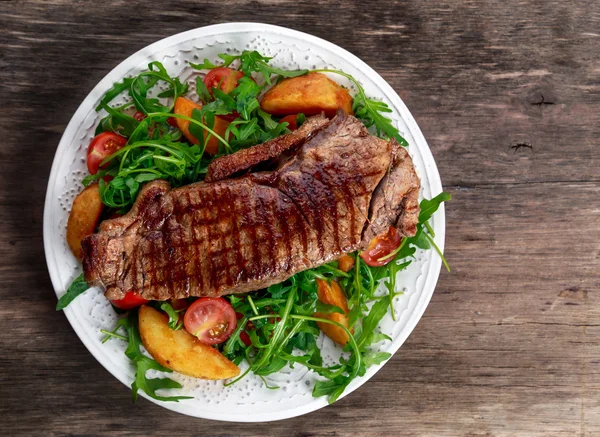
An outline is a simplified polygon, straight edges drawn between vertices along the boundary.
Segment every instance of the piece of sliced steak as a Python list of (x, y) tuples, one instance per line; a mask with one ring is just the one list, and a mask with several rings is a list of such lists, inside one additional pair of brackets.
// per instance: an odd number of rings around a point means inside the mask
[(132, 210), (126, 216), (102, 222), (98, 233), (83, 240), (85, 280), (90, 284), (104, 286), (109, 299), (120, 299), (129, 291), (135, 291), (147, 299), (158, 300), (191, 296), (213, 296), (257, 290), (282, 281), (298, 272), (336, 259), (346, 253), (365, 248), (368, 243), (365, 236), (384, 228), (389, 224), (397, 225), (404, 235), (414, 235), (418, 209), (415, 205), (419, 182), (408, 154), (391, 142), (369, 135), (363, 124), (353, 117), (341, 113), (324, 125), (306, 120), (314, 127), (301, 145), (296, 146), (295, 154), (272, 171), (250, 173), (238, 178), (196, 183), (172, 190), (166, 181), (151, 181), (141, 191)]
[(318, 115), (310, 118), (299, 128), (295, 131), (287, 135), (283, 135), (271, 140), (256, 146), (241, 150), (236, 153), (219, 157), (213, 160), (209, 166), (204, 182), (212, 182), (218, 180), (224, 179), (242, 171), (248, 170), (257, 165), (266, 161), (279, 157), (284, 153), (300, 146), (320, 130), (327, 126), (331, 121), (322, 115)]
[(396, 227), (402, 236), (414, 236), (416, 232), (416, 227), (420, 210), (418, 196), (419, 196), (420, 182), (415, 172), (412, 160), (406, 149), (400, 146), (396, 141), (392, 139), (393, 157), (392, 166), (389, 172), (382, 180), (373, 195), (370, 207), (369, 222), (363, 234), (363, 246), (366, 247), (371, 240), (378, 235), (386, 233), (390, 226)]

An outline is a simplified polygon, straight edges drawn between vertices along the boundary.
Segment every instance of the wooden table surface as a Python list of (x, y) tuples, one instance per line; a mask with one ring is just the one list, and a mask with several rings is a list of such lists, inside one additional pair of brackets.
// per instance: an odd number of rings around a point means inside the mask
[[(596, 1), (461, 1), (445, 3), (426, 0), (337, 2), (312, 0), (263, 2), (53, 1), (0, 1), (0, 74), (2, 113), (0, 124), (0, 326), (3, 353), (0, 363), (2, 435), (108, 435), (112, 436), (247, 435), (573, 436), (600, 436), (600, 4)], [(443, 272), (427, 312), (403, 347), (371, 381), (338, 403), (303, 417), (267, 424), (234, 424), (195, 419), (170, 412), (143, 399), (132, 406), (129, 391), (97, 362), (78, 339), (63, 314), (53, 311), (56, 300), (45, 265), (42, 238), (42, 213), (47, 180), (56, 146), (71, 116), (92, 87), (119, 62), (147, 44), (181, 31), (226, 21), (255, 21), (282, 25), (320, 36), (355, 53), (381, 74), (402, 97), (419, 124), (433, 152), (446, 190), (455, 197), (447, 207), (446, 255), (454, 271)]]

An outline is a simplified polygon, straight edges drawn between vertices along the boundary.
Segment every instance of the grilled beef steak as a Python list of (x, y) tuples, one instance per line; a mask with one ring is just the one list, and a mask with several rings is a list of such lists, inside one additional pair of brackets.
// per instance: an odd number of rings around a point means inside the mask
[[(123, 217), (104, 221), (98, 232), (82, 241), (85, 280), (91, 284), (105, 286), (108, 299), (120, 299), (129, 291), (135, 291), (147, 299), (158, 300), (191, 296), (215, 296), (256, 290), (283, 281), (298, 272), (336, 259), (346, 253), (365, 248), (372, 237), (386, 231), (391, 224), (404, 235), (414, 235), (419, 210), (418, 201), (419, 182), (408, 153), (395, 143), (369, 135), (363, 124), (353, 117), (339, 113), (332, 121), (319, 117), (307, 120), (304, 129), (275, 140), (276, 144), (259, 145), (256, 152), (242, 151), (215, 161), (209, 172), (212, 182), (200, 182), (172, 190), (166, 181), (151, 181), (141, 190), (131, 211)], [(291, 155), (274, 170), (250, 173), (229, 180), (225, 177), (275, 157), (273, 150), (285, 150)], [(249, 165), (244, 165), (240, 157), (253, 156)]]

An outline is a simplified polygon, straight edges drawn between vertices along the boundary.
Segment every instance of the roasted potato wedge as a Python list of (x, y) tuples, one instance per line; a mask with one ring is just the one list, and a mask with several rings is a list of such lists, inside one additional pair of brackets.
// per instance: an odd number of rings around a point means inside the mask
[[(348, 315), (349, 311), (346, 298), (342, 290), (336, 281), (329, 282), (321, 279), (316, 279), (318, 287), (318, 299), (324, 303), (337, 306), (343, 310), (345, 314), (335, 313), (322, 313), (318, 312), (313, 315), (316, 317), (322, 318), (337, 322), (346, 327), (350, 326)], [(318, 327), (330, 338), (335, 342), (341, 345), (345, 345), (349, 340), (349, 336), (347, 332), (338, 326), (327, 323), (317, 322)]]
[(355, 260), (350, 255), (346, 254), (339, 259), (338, 260), (338, 268), (341, 270), (345, 272), (349, 272), (353, 268), (355, 264)]
[(283, 80), (266, 92), (261, 102), (261, 109), (271, 114), (281, 116), (302, 113), (307, 116), (319, 114), (323, 111), (329, 117), (334, 116), (339, 109), (352, 115), (352, 98), (347, 90), (321, 73), (311, 73), (307, 75)]
[[(192, 117), (192, 113), (194, 109), (202, 109), (201, 105), (183, 97), (178, 97), (175, 102), (174, 109), (175, 114), (183, 115), (188, 117)], [(198, 144), (201, 142), (191, 134), (189, 130), (190, 121), (178, 118), (177, 117), (176, 121), (179, 128), (187, 139), (193, 144)], [(222, 137), (225, 135), (226, 130), (230, 123), (226, 120), (216, 115), (213, 130)], [(213, 155), (219, 152), (219, 141), (216, 137), (211, 136), (206, 145), (206, 152)]]
[(95, 183), (85, 188), (74, 200), (68, 220), (67, 224), (66, 237), (67, 242), (74, 256), (80, 261), (83, 257), (81, 242), (84, 238), (94, 233), (100, 216), (103, 209), (103, 204), (100, 195), (98, 184)]
[(139, 329), (142, 342), (152, 357), (163, 366), (186, 375), (199, 378), (217, 380), (231, 378), (237, 376), (240, 372), (239, 368), (224, 356), (216, 349), (199, 341), (184, 329), (178, 330), (172, 330), (168, 325), (168, 319), (166, 315), (149, 306), (142, 306), (139, 311)]

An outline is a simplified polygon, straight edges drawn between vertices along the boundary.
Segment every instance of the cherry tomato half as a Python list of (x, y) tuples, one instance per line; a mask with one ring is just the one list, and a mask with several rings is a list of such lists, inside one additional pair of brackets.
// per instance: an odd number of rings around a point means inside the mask
[(138, 111), (134, 113), (133, 118), (134, 118), (139, 122), (140, 122), (148, 116), (143, 113), (144, 112)]
[(248, 333), (245, 331), (241, 331), (240, 334), (240, 339), (246, 346), (250, 346), (252, 343)]
[(91, 142), (88, 148), (87, 157), (87, 167), (90, 174), (96, 174), (100, 167), (100, 163), (106, 158), (125, 146), (127, 139), (113, 132), (103, 132), (96, 136)]
[(148, 303), (150, 301), (145, 299), (138, 294), (130, 291), (126, 293), (125, 297), (119, 300), (111, 300), (111, 303), (116, 307), (123, 310), (129, 310), (135, 308), (144, 304)]
[(211, 94), (212, 94), (212, 88), (220, 88), (223, 92), (228, 93), (237, 87), (239, 79), (244, 76), (243, 72), (224, 67), (220, 67), (211, 70), (208, 72), (203, 81)]
[(231, 305), (225, 299), (221, 298), (202, 297), (192, 303), (186, 311), (184, 318), (184, 325), (186, 330), (191, 334), (195, 336), (203, 343), (211, 345), (222, 343), (232, 334), (236, 327), (236, 314)]
[(292, 114), (294, 115), (289, 115), (282, 118), (279, 122), (280, 123), (287, 122), (288, 124), (287, 128), (291, 131), (295, 131), (298, 127), (296, 122), (297, 114)]
[(374, 267), (382, 266), (390, 262), (394, 258), (392, 257), (382, 260), (379, 259), (388, 255), (400, 246), (402, 238), (395, 228), (390, 226), (390, 227), (387, 233), (379, 235), (370, 242), (368, 248), (360, 254), (361, 257), (367, 265)]

